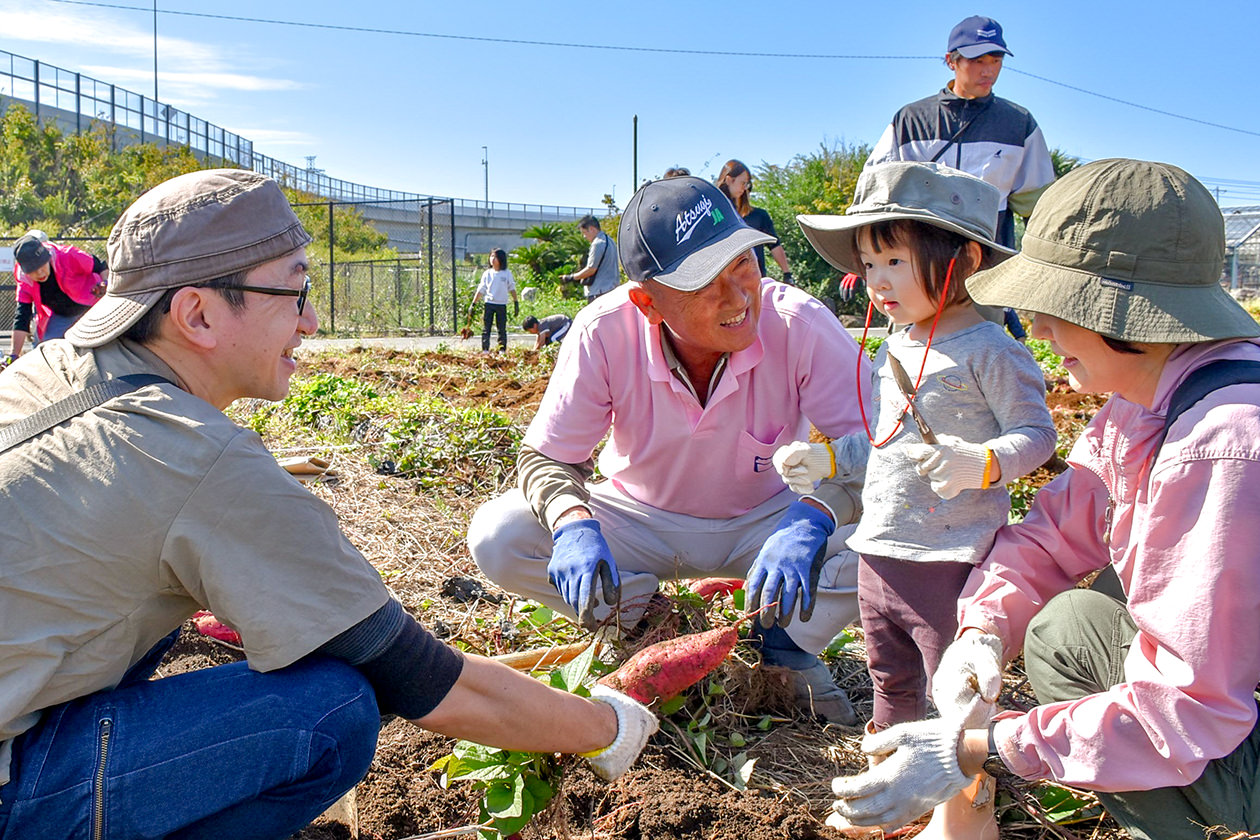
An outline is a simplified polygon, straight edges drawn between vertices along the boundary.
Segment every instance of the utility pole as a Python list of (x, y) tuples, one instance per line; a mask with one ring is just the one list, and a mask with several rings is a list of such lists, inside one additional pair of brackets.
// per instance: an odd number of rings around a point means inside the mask
[(155, 103), (158, 101), (158, 47), (157, 22), (157, 0), (153, 0), (153, 44), (154, 66), (154, 92), (153, 96)]
[(639, 183), (638, 174), (637, 145), (638, 138), (637, 136), (638, 118), (636, 113), (633, 118), (633, 170), (632, 193), (637, 191)]
[(482, 162), (484, 170), (485, 196), (485, 201), (488, 211), (489, 207), (488, 178), (488, 147), (483, 144), (483, 158)]

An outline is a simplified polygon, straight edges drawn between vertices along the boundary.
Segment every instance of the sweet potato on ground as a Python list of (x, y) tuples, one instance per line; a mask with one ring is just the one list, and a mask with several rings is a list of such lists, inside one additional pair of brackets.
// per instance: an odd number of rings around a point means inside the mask
[(728, 595), (734, 591), (743, 588), (745, 582), (744, 579), (718, 578), (704, 578), (691, 581), (689, 588), (706, 601), (710, 601), (719, 595)]
[(651, 645), (637, 652), (613, 673), (601, 678), (599, 682), (623, 693), (644, 704), (667, 701), (697, 682), (717, 667), (733, 649), (739, 638), (737, 625), (729, 627), (681, 636)]

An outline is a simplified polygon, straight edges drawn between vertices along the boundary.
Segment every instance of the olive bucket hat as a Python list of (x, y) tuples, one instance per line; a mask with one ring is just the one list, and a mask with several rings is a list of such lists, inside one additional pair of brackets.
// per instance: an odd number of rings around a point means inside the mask
[(858, 177), (853, 203), (843, 215), (797, 215), (797, 221), (810, 244), (831, 265), (844, 272), (865, 274), (857, 250), (857, 232), (865, 226), (893, 220), (911, 220), (941, 228), (977, 242), (996, 256), (1003, 258), (1015, 252), (996, 243), (996, 229), (1001, 195), (995, 187), (974, 176), (938, 163), (896, 161), (867, 166)]
[(1223, 214), (1206, 188), (1186, 172), (1172, 165), (1128, 159), (1106, 159), (1076, 168), (1045, 190), (1027, 224), (1020, 253), (996, 267), (972, 275), (966, 282), (969, 294), (980, 304), (1015, 307), (1053, 316), (1109, 337), (1139, 343), (1189, 343), (1260, 335), (1260, 325), (1220, 286), (1225, 246)]

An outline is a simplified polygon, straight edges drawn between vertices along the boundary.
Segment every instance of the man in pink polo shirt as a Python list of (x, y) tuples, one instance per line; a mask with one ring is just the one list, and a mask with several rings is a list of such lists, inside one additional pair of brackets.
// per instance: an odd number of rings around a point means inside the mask
[[(749, 607), (776, 602), (756, 626), (766, 664), (790, 669), (800, 703), (833, 723), (856, 724), (851, 704), (816, 654), (856, 616), (856, 558), (843, 543), (859, 513), (861, 476), (841, 475), (825, 480), (809, 496), (799, 497), (783, 486), (770, 459), (779, 445), (808, 436), (811, 422), (829, 438), (857, 432), (864, 426), (852, 381), (861, 350), (827, 309), (805, 292), (762, 278), (752, 248), (770, 239), (745, 224), (723, 194), (703, 179), (680, 177), (647, 184), (632, 198), (621, 220), (619, 258), (631, 282), (603, 296), (576, 315), (537, 415), (527, 431), (519, 460), (520, 488), (483, 504), (470, 525), (468, 543), (482, 572), (505, 588), (595, 625), (619, 605), (621, 624), (634, 625), (661, 579), (713, 576), (745, 576)], [(598, 461), (604, 481), (592, 482), (594, 451), (608, 435)], [(867, 361), (861, 358), (859, 376), (870, 377)]]

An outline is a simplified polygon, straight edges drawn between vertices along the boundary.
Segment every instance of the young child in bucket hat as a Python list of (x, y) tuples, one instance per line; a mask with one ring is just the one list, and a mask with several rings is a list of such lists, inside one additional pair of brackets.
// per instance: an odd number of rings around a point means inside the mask
[[(948, 716), (896, 726), (863, 748), (897, 756), (862, 774), (833, 780), (834, 810), (857, 825), (900, 826), (928, 805), (954, 795), (977, 766), (992, 774), (1059, 782), (1092, 791), (1130, 836), (1199, 840), (1208, 834), (1251, 836), (1260, 830), (1256, 687), (1260, 677), (1260, 442), (1260, 325), (1220, 287), (1226, 241), (1222, 213), (1205, 186), (1174, 165), (1112, 158), (1076, 168), (1047, 190), (1030, 219), (1019, 256), (969, 279), (968, 290), (985, 304), (1016, 304), (1034, 312), (1032, 335), (1050, 341), (1078, 391), (1110, 394), (1066, 457), (1070, 468), (1041, 490), (1024, 522), (1001, 529), (959, 602), (959, 638), (947, 649), (933, 682), (935, 697), (962, 709), (994, 690), (1005, 662), (1018, 654), (1040, 705), (1022, 712), (1006, 711), (986, 727), (947, 725)], [(1122, 597), (1076, 585), (1095, 571), (1114, 571)]]
[[(838, 270), (864, 275), (871, 300), (867, 324), (875, 307), (890, 318), (895, 330), (876, 353), (874, 382), (857, 381), (858, 394), (872, 387), (877, 414), (875, 428), (828, 444), (793, 443), (779, 449), (773, 459), (783, 478), (798, 493), (833, 471), (865, 467), (862, 519), (847, 544), (861, 555), (858, 593), (875, 701), (867, 733), (924, 717), (928, 708), (927, 683), (956, 632), (955, 601), (973, 567), (986, 553), (998, 528), (1007, 522), (1010, 503), (1005, 484), (1039, 466), (1052, 454), (1057, 437), (1046, 405), (1043, 375), (1031, 356), (1001, 328), (977, 313), (963, 280), (1012, 252), (995, 242), (999, 195), (994, 187), (966, 173), (934, 163), (894, 162), (868, 167), (859, 179), (853, 205), (843, 216), (798, 215), (798, 221), (813, 247)], [(946, 806), (996, 831), (991, 808), (975, 810), (969, 797)], [(974, 712), (981, 726), (993, 712), (991, 704)]]

